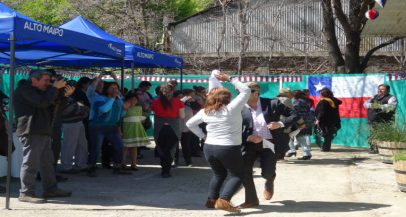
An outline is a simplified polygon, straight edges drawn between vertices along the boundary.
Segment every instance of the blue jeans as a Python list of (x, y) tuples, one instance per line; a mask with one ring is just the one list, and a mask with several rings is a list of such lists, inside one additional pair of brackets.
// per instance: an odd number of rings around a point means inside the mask
[(123, 143), (122, 139), (120, 135), (118, 126), (105, 126), (99, 127), (89, 126), (89, 131), (90, 145), (88, 163), (89, 166), (95, 166), (97, 162), (101, 148), (104, 138), (105, 138), (112, 144), (113, 148), (113, 164), (121, 164), (123, 156)]
[(311, 154), (311, 150), (310, 135), (300, 135), (302, 136), (297, 136), (291, 139), (289, 144), (290, 148), (289, 152), (287, 153), (294, 153), (296, 152), (295, 147), (296, 145), (300, 145), (303, 148), (304, 156), (312, 156)]
[(213, 199), (218, 199), (219, 197), (226, 200), (231, 200), (232, 196), (238, 191), (242, 183), (242, 179), (244, 178), (244, 163), (241, 151), (241, 145), (231, 146), (225, 146), (205, 144), (203, 150), (207, 161), (213, 172), (213, 175), (210, 182), (209, 187), (209, 193), (208, 198)]

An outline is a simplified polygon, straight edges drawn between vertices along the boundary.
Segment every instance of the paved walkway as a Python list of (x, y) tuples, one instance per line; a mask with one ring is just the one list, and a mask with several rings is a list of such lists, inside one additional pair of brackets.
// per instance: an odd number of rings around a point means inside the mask
[[(330, 216), (361, 217), (373, 217), (377, 216), (394, 217), (406, 216), (406, 194), (398, 191), (395, 180), (392, 165), (381, 163), (378, 156), (368, 154), (365, 150), (334, 147), (331, 153), (322, 153), (317, 150), (313, 151), (313, 159), (309, 161), (300, 161), (292, 159), (278, 163), (275, 196), (270, 202), (262, 199), (260, 207), (245, 210), (239, 215), (280, 217), (284, 216), (301, 217), (326, 217)], [(167, 216), (191, 217), (200, 216), (230, 216), (227, 212), (205, 209), (204, 204), (207, 197), (206, 192), (211, 173), (203, 158), (194, 158), (194, 167), (190, 168), (181, 166), (173, 170), (173, 177), (169, 179), (160, 179), (160, 170), (157, 159), (152, 156), (152, 151), (144, 152), (146, 159), (141, 161), (140, 170), (129, 176), (113, 176), (109, 170), (100, 170), (99, 178), (89, 178), (83, 174), (69, 176), (69, 181), (60, 184), (60, 188), (73, 190), (73, 197), (64, 199), (51, 201), (40, 205), (21, 203), (16, 199), (19, 185), (17, 181), (13, 182), (13, 197), (11, 201), (12, 210), (0, 210), (0, 216), (4, 217), (35, 216), (103, 216), (152, 216), (156, 217)], [(255, 181), (260, 197), (263, 189), (264, 180), (260, 177), (260, 169), (255, 168)], [(233, 199), (233, 204), (238, 204), (244, 201), (243, 188)], [(4, 195), (0, 195), (0, 206), (4, 207), (5, 200)]]

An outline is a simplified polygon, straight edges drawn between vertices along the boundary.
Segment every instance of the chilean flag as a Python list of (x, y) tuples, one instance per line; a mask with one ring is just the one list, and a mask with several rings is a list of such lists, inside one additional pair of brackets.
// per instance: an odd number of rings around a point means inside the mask
[(384, 82), (384, 76), (376, 75), (372, 75), (368, 76), (336, 76), (332, 77), (322, 76), (309, 76), (308, 81), (308, 88), (310, 92), (310, 96), (317, 104), (321, 97), (319, 91), (325, 87), (329, 88), (333, 92), (335, 97), (339, 99), (343, 102), (339, 107), (340, 116), (343, 118), (367, 118), (367, 111), (363, 106), (364, 102), (372, 97), (377, 94), (378, 85), (383, 84)]

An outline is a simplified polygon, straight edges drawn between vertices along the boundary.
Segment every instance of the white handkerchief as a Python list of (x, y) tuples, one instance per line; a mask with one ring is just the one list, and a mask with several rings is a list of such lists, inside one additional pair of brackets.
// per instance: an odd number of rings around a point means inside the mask
[(209, 87), (208, 91), (210, 92), (210, 90), (216, 87), (220, 87), (222, 86), (221, 84), (215, 76), (219, 74), (221, 72), (218, 70), (213, 70), (209, 78)]
[(275, 152), (275, 144), (274, 144), (271, 142), (267, 140), (263, 139), (263, 148), (268, 148), (272, 150), (272, 152), (276, 153)]
[(289, 137), (292, 138), (293, 138), (299, 134), (301, 130), (302, 129), (298, 129), (296, 130), (295, 130), (289, 133)]

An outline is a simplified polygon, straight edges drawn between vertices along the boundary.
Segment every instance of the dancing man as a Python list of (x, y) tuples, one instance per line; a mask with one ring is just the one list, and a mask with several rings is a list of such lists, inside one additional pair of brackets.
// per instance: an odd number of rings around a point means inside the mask
[[(276, 165), (277, 159), (274, 145), (280, 145), (279, 133), (284, 133), (283, 129), (288, 127), (295, 123), (299, 118), (294, 111), (286, 106), (277, 99), (260, 98), (260, 87), (257, 83), (253, 82), (247, 85), (251, 90), (251, 94), (249, 99), (242, 112), (243, 122), (242, 147), (243, 157), (245, 168), (245, 173), (243, 182), (245, 189), (245, 202), (238, 207), (241, 208), (248, 208), (258, 206), (259, 202), (256, 192), (255, 185), (253, 179), (253, 167), (256, 160), (260, 157), (260, 161), (262, 172), (262, 177), (266, 179), (265, 187), (263, 195), (266, 200), (270, 200), (274, 193), (274, 182), (276, 175)], [(286, 117), (283, 121), (280, 121), (281, 114)]]

